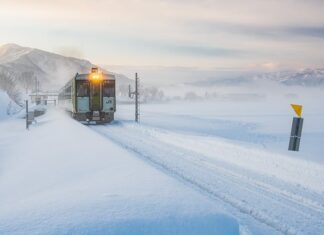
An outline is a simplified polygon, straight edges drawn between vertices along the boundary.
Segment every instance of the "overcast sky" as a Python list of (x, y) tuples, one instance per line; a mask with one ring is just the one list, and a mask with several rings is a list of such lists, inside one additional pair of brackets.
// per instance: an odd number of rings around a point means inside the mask
[(324, 59), (324, 1), (320, 0), (180, 0), (99, 0), (95, 1), (87, 0), (30, 0), (26, 1), (12, 0), (0, 0), (0, 44), (15, 43), (25, 46), (33, 47), (88, 59), (97, 64), (132, 65), (187, 66), (223, 68), (262, 68), (269, 69), (286, 68), (323, 67)]

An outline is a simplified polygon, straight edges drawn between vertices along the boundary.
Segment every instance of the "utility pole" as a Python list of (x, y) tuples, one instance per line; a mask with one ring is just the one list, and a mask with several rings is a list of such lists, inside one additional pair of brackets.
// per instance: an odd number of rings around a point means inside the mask
[(138, 122), (139, 122), (139, 97), (138, 98), (139, 94), (139, 90), (138, 87), (139, 83), (138, 79), (138, 75), (136, 72), (135, 77), (135, 121)]
[(29, 129), (29, 125), (28, 120), (29, 119), (28, 116), (28, 100), (26, 100), (26, 106), (25, 104), (26, 108), (26, 129), (28, 130)]
[(135, 97), (135, 121), (138, 122), (139, 122), (139, 118), (140, 114), (139, 109), (139, 80), (138, 75), (139, 74), (135, 73), (135, 91), (131, 91), (131, 87), (129, 84), (129, 97), (131, 98)]
[(36, 105), (40, 104), (39, 89), (40, 91), (40, 82), (37, 77), (36, 75), (35, 78), (35, 94), (36, 92), (35, 101)]
[(38, 94), (38, 80), (36, 76), (35, 79), (35, 88), (36, 98)]

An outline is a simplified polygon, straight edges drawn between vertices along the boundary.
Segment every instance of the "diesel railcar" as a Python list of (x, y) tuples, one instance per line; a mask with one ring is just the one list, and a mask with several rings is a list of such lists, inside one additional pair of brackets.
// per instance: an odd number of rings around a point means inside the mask
[(89, 74), (77, 74), (60, 90), (58, 99), (59, 101), (59, 106), (70, 112), (73, 118), (85, 124), (93, 124), (108, 123), (114, 120), (114, 115), (116, 108), (115, 76), (111, 74), (106, 74), (99, 72), (98, 68), (92, 68)]

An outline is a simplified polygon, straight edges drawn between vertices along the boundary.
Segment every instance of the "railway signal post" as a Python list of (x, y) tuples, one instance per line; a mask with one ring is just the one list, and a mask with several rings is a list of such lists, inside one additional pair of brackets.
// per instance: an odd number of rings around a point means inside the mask
[(298, 117), (294, 117), (293, 119), (291, 133), (288, 149), (290, 151), (299, 151), (300, 142), (302, 131), (303, 123), (303, 119), (301, 116), (302, 111), (302, 107), (301, 105), (297, 105), (293, 104), (291, 105)]
[(129, 96), (130, 98), (134, 98), (135, 96), (135, 121), (138, 122), (139, 122), (139, 118), (140, 114), (139, 109), (139, 80), (138, 75), (139, 74), (135, 73), (135, 91), (131, 91), (131, 87), (129, 84)]

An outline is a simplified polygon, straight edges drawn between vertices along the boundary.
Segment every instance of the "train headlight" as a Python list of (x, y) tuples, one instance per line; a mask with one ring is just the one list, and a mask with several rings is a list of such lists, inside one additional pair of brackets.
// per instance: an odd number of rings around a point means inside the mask
[(102, 74), (96, 73), (92, 73), (91, 75), (90, 73), (89, 79), (93, 81), (98, 81), (102, 80)]
[(93, 69), (92, 67), (90, 74), (88, 76), (88, 80), (92, 81), (93, 82), (98, 82), (102, 80), (103, 80), (103, 73), (101, 72), (99, 72), (98, 68), (94, 67)]

